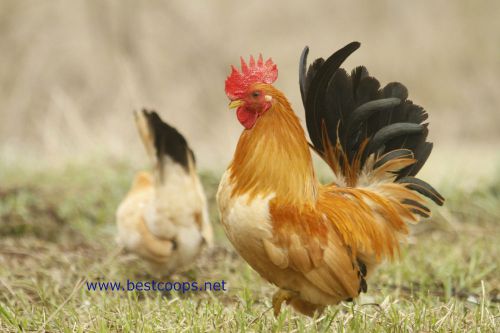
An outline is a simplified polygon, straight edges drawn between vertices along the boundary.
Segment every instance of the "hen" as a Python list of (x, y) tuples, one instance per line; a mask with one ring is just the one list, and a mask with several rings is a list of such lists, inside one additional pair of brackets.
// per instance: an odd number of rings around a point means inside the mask
[(136, 125), (147, 152), (153, 164), (153, 172), (143, 171), (137, 173), (130, 190), (119, 206), (116, 215), (118, 230), (117, 242), (127, 250), (133, 252), (146, 259), (151, 265), (155, 273), (166, 274), (185, 268), (194, 262), (204, 244), (211, 245), (213, 240), (212, 229), (208, 215), (206, 200), (201, 183), (196, 172), (194, 155), (183, 136), (174, 128), (163, 122), (156, 112), (143, 111), (135, 114)]

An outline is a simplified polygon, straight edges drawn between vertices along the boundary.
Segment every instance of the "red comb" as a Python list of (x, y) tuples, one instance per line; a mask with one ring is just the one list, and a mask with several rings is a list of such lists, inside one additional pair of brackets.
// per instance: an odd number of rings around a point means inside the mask
[(241, 73), (233, 66), (231, 66), (232, 70), (231, 74), (227, 78), (225, 82), (225, 91), (228, 97), (232, 100), (243, 97), (249, 86), (255, 83), (265, 83), (272, 84), (277, 79), (278, 73), (277, 67), (270, 58), (264, 63), (262, 56), (261, 54), (256, 62), (252, 55), (250, 58), (248, 66), (240, 56), (241, 64)]

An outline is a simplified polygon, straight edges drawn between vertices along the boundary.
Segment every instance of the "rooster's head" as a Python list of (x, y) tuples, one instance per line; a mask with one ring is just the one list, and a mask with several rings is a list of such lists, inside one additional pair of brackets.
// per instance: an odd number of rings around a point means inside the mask
[(264, 62), (261, 54), (257, 61), (251, 56), (248, 65), (241, 57), (241, 72), (232, 65), (232, 71), (225, 82), (225, 91), (228, 97), (231, 101), (229, 105), (230, 108), (237, 108), (237, 117), (241, 124), (247, 129), (251, 129), (255, 124), (258, 118), (272, 106), (273, 98), (272, 93), (273, 89), (271, 85), (277, 78), (278, 72), (276, 64), (270, 59)]

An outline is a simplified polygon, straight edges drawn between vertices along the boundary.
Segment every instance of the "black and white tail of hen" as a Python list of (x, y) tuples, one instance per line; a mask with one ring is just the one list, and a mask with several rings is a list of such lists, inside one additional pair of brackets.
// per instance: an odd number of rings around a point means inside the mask
[(147, 152), (155, 166), (155, 172), (158, 175), (160, 182), (163, 178), (164, 171), (168, 163), (175, 163), (181, 165), (187, 173), (194, 172), (195, 164), (195, 157), (184, 136), (177, 131), (177, 129), (164, 122), (156, 112), (143, 109), (143, 110), (135, 113), (135, 118), (137, 127)]

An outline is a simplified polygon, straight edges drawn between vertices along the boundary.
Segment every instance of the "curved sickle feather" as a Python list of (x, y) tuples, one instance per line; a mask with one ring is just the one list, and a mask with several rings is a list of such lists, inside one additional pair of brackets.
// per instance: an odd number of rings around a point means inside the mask
[[(305, 108), (311, 110), (321, 110), (321, 99), (325, 96), (328, 86), (328, 82), (344, 61), (355, 51), (360, 47), (360, 42), (352, 42), (347, 45), (333, 54), (322, 64), (321, 68), (312, 80), (309, 87), (305, 97)], [(306, 112), (306, 124), (313, 144), (321, 150), (324, 149), (321, 137), (321, 128), (315, 128), (317, 123), (319, 125), (318, 119), (323, 115), (315, 114), (318, 112), (310, 113)], [(306, 51), (304, 55), (308, 55)]]
[(305, 99), (306, 89), (306, 84), (305, 79), (306, 81), (307, 62), (307, 58), (309, 50), (309, 46), (305, 46), (301, 54), (299, 66), (299, 81), (300, 91), (304, 107), (305, 107), (305, 103), (306, 97)]

